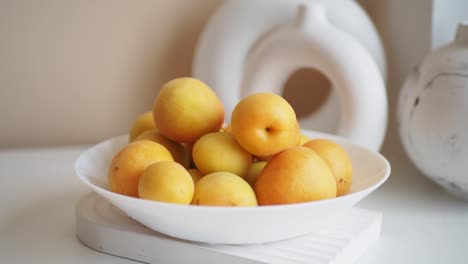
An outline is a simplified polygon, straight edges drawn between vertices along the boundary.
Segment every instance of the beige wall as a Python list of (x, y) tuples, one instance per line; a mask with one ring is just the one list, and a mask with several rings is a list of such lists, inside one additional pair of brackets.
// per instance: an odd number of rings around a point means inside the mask
[[(166, 81), (175, 77), (189, 75), (194, 47), (198, 36), (209, 16), (223, 0), (126, 1), (104, 0), (97, 1), (49, 0), (0, 0), (0, 147), (15, 147), (91, 143), (127, 132), (134, 118), (140, 113), (150, 108), (159, 87)], [(360, 0), (380, 29), (387, 50), (389, 69), (390, 122), (389, 137), (390, 141), (396, 140), (395, 111), (396, 100), (401, 83), (409, 68), (419, 61), (427, 51), (430, 44), (430, 29), (431, 1), (421, 0)]]
[(217, 0), (129, 1), (101, 0), (97, 1), (49, 0), (36, 1), (32, 0), (0, 0), (0, 147), (8, 147), (92, 143), (111, 136), (126, 133), (133, 119), (140, 113), (150, 108), (159, 87), (169, 79), (190, 74), (193, 48), (207, 18), (221, 1)]

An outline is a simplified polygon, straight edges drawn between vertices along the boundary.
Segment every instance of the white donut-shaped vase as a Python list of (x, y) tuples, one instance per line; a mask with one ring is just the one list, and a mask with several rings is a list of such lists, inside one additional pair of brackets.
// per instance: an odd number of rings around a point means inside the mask
[[(382, 80), (386, 78), (386, 68), (384, 52), (376, 30), (365, 12), (354, 1), (342, 0), (311, 0), (307, 1), (295, 0), (288, 1), (254, 0), (235, 0), (224, 3), (211, 18), (200, 38), (195, 53), (193, 64), (193, 76), (206, 82), (220, 97), (226, 107), (226, 122), (230, 122), (230, 115), (237, 102), (246, 95), (259, 90), (279, 93), (288, 76), (301, 66), (317, 68), (331, 80), (334, 87), (340, 85), (344, 75), (331, 68), (327, 70), (317, 64), (309, 49), (307, 56), (296, 54), (304, 61), (279, 59), (290, 53), (285, 49), (271, 47), (271, 51), (258, 48), (266, 45), (265, 41), (295, 21), (300, 4), (318, 4), (326, 8), (329, 28), (345, 36), (346, 40), (352, 40), (352, 46), (360, 46), (360, 54), (365, 54), (364, 62), (358, 65), (371, 65), (372, 70), (364, 69), (368, 75), (373, 75), (371, 83), (381, 82), (373, 90), (383, 90), (372, 101), (382, 103), (377, 108), (382, 110), (373, 109), (374, 105), (368, 102), (360, 106), (353, 105), (364, 100), (354, 98), (369, 97), (360, 90), (336, 87), (318, 115), (336, 115), (331, 108), (336, 107), (335, 99), (339, 101), (340, 114), (338, 128), (336, 134), (347, 137), (361, 144), (376, 150), (380, 148), (385, 132), (386, 125), (380, 125), (374, 130), (359, 120), (368, 120), (365, 113), (371, 113), (375, 115), (373, 126), (387, 121), (387, 109), (385, 90)], [(295, 45), (307, 45), (306, 36), (300, 42), (298, 35), (294, 41)], [(271, 65), (266, 61), (272, 61), (281, 72), (273, 73)], [(261, 59), (252, 59), (260, 53), (269, 54)], [(361, 62), (361, 58), (352, 55), (351, 56)], [(321, 31), (322, 36), (326, 37), (327, 32)], [(314, 32), (301, 31), (306, 35)], [(348, 56), (343, 51), (342, 56)], [(355, 75), (354, 79), (361, 79)]]
[[(277, 84), (285, 83), (290, 75), (297, 69), (307, 67), (316, 69), (328, 76), (336, 89), (341, 111), (337, 134), (348, 138), (357, 143), (375, 150), (379, 149), (385, 136), (387, 120), (387, 99), (385, 87), (377, 65), (365, 49), (353, 38), (328, 23), (323, 6), (319, 4), (310, 4), (302, 7), (296, 19), (268, 34), (252, 51), (247, 62), (244, 80), (242, 87), (249, 87), (241, 91), (242, 94), (271, 91), (279, 93)], [(272, 90), (264, 88), (276, 87)]]

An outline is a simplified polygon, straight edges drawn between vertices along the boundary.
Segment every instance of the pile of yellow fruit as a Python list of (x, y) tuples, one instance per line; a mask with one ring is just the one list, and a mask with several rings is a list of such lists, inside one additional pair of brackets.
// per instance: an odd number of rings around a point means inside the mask
[(111, 191), (121, 194), (151, 200), (173, 203), (199, 205), (230, 206), (250, 206), (297, 203), (332, 198), (346, 194), (349, 190), (352, 180), (352, 166), (350, 158), (340, 145), (333, 141), (325, 139), (309, 139), (302, 134), (294, 110), (287, 101), (280, 96), (272, 93), (259, 93), (248, 96), (240, 101), (233, 110), (231, 123), (224, 126), (224, 108), (219, 98), (206, 84), (196, 78), (177, 78), (166, 83), (161, 89), (154, 102), (153, 109), (139, 117), (134, 123), (129, 136), (130, 143), (117, 153), (110, 165), (108, 173), (108, 182)]

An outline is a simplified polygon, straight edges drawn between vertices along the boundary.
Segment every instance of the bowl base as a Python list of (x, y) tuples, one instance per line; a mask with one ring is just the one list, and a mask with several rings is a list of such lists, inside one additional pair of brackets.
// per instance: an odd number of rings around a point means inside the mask
[(81, 242), (92, 249), (117, 256), (148, 263), (272, 263), (311, 263), (354, 263), (380, 235), (382, 213), (357, 208), (353, 208), (342, 218), (330, 223), (326, 227), (306, 235), (287, 240), (261, 244), (239, 245), (217, 245), (187, 241), (167, 236), (152, 230), (146, 227), (127, 216), (120, 210), (92, 192), (82, 198), (76, 205), (77, 235)]

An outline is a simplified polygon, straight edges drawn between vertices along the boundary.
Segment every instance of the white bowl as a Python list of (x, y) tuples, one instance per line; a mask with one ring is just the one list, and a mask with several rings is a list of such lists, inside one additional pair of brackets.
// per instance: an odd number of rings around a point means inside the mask
[(241, 244), (260, 243), (286, 239), (305, 234), (320, 227), (320, 225), (332, 217), (338, 217), (385, 182), (390, 174), (390, 166), (387, 160), (380, 154), (349, 142), (339, 137), (304, 130), (303, 133), (313, 138), (322, 137), (330, 138), (340, 143), (346, 150), (352, 159), (354, 172), (352, 185), (349, 194), (336, 198), (331, 199), (297, 204), (251, 207), (224, 207), (180, 205), (146, 200), (125, 196), (109, 191), (107, 181), (107, 170), (113, 156), (128, 143), (128, 136), (122, 136), (110, 139), (100, 143), (83, 152), (75, 163), (75, 170), (80, 179), (94, 191), (137, 221), (154, 230), (173, 237), (194, 241), (216, 244)]

